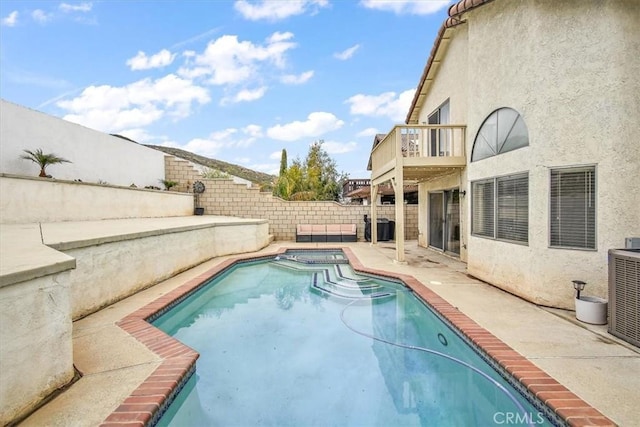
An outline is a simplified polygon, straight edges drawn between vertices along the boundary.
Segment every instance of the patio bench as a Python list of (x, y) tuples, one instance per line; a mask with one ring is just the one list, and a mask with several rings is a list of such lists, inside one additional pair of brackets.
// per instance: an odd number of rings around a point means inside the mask
[(296, 242), (357, 242), (357, 231), (356, 224), (298, 224), (296, 227)]

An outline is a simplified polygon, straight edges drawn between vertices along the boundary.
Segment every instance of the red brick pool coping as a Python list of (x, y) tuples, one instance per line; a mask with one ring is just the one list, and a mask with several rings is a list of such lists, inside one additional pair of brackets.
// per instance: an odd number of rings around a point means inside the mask
[[(262, 255), (238, 256), (224, 261), (120, 320), (117, 325), (145, 345), (162, 359), (160, 366), (121, 403), (102, 423), (102, 427), (148, 426), (154, 424), (194, 371), (199, 353), (151, 325), (147, 320), (170, 307), (200, 287), (214, 275), (230, 267), (237, 262), (272, 257), (294, 248), (282, 248), (278, 251)], [(348, 247), (333, 248), (327, 247), (322, 250), (342, 249), (355, 271), (401, 280), (425, 301), (435, 311), (447, 320), (472, 342), (478, 346), (499, 365), (512, 375), (527, 389), (569, 425), (577, 427), (596, 426), (616, 426), (614, 422), (573, 393), (549, 375), (424, 285), (412, 276), (365, 267)]]

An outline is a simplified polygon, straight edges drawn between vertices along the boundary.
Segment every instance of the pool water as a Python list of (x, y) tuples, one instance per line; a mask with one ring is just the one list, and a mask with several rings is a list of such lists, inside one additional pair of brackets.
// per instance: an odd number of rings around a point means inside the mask
[(548, 420), (512, 387), (402, 283), (375, 277), (356, 274), (340, 252), (290, 252), (276, 259), (240, 263), (214, 278), (211, 282), (152, 323), (200, 353), (195, 373), (159, 421), (160, 426), (346, 426), (412, 426), (425, 425), (450, 426), (503, 425), (507, 419), (510, 425), (552, 425)]

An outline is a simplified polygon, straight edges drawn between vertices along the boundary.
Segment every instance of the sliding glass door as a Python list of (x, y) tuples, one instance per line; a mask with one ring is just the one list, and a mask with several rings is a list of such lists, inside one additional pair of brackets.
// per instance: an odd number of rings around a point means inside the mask
[(444, 240), (443, 236), (444, 222), (444, 192), (429, 193), (429, 245), (440, 250), (444, 250)]
[(460, 214), (459, 189), (429, 193), (429, 246), (448, 252), (456, 254), (460, 254)]

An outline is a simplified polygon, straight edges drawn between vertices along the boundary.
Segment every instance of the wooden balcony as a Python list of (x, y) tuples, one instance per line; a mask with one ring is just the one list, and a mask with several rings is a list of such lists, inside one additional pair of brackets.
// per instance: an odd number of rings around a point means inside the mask
[(421, 182), (431, 180), (449, 174), (466, 166), (466, 143), (465, 139), (466, 125), (396, 125), (378, 144), (372, 148), (371, 157), (371, 185), (377, 185), (396, 177), (396, 173), (402, 170), (403, 181)]

